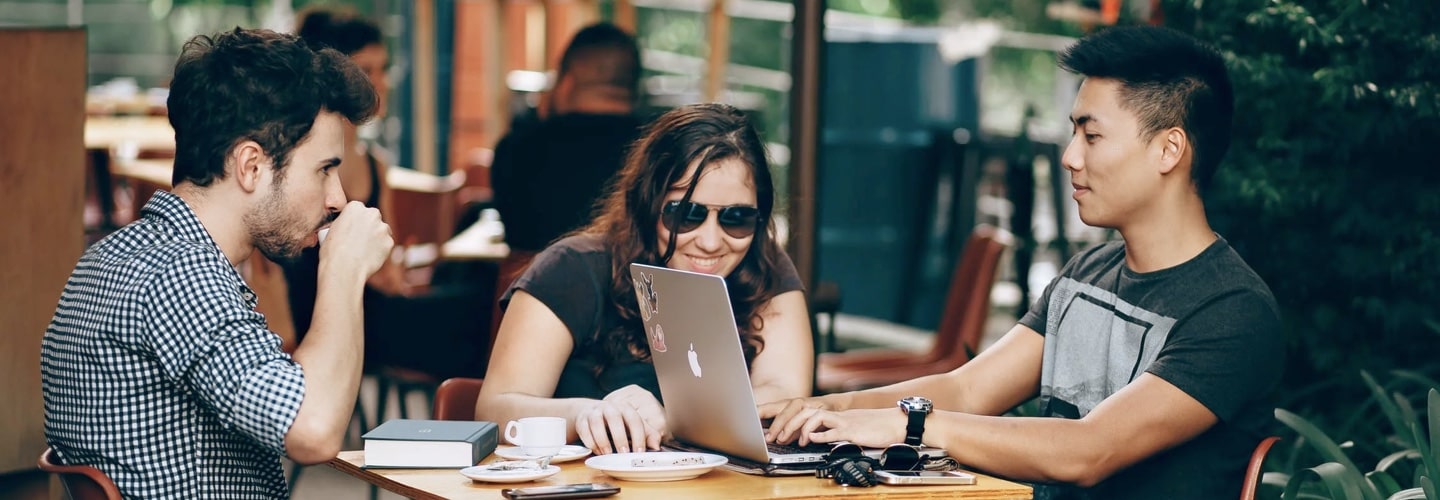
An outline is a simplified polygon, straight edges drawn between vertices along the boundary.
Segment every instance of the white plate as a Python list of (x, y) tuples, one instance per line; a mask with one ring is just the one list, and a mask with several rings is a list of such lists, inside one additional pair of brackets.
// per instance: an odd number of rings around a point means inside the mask
[(617, 479), (633, 481), (673, 481), (691, 479), (704, 474), (728, 462), (727, 458), (715, 454), (675, 452), (645, 452), (643, 453), (625, 453), (593, 456), (585, 461), (586, 466), (600, 471)]
[[(590, 454), (590, 450), (584, 446), (574, 445), (567, 445), (562, 448), (558, 454), (551, 458), (550, 463), (559, 463), (566, 462), (582, 458)], [(495, 449), (494, 454), (502, 458), (510, 460), (533, 460), (541, 457), (536, 456), (524, 455), (519, 446), (502, 446)]]
[(490, 470), (483, 466), (477, 466), (461, 469), (460, 473), (471, 480), (496, 483), (512, 483), (532, 481), (546, 478), (558, 474), (561, 470), (559, 466), (549, 465), (545, 469), (535, 470)]

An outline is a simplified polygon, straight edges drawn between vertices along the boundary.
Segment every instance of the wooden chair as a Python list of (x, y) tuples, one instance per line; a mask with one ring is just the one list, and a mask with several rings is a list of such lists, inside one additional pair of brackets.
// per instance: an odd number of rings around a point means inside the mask
[(474, 420), (474, 415), (477, 399), (483, 384), (483, 379), (457, 377), (448, 379), (441, 383), (436, 392), (433, 410), (434, 418), (438, 420)]
[(1257, 446), (1253, 452), (1247, 467), (1241, 494), (1240, 500), (1254, 500), (1256, 495), (1258, 486), (1262, 475), (1262, 465), (1269, 451), (1280, 438), (1276, 436), (1270, 436), (1261, 441)]
[(56, 463), (53, 449), (47, 447), (38, 460), (38, 469), (50, 473), (58, 474), (69, 498), (76, 500), (119, 500), (123, 498), (114, 482), (98, 469), (92, 466), (76, 465), (60, 465)]
[[(406, 270), (429, 268), (440, 259), (442, 244), (453, 235), (458, 193), (465, 184), (467, 175), (463, 169), (442, 177), (405, 168), (391, 166), (386, 173), (386, 180), (390, 188), (389, 222), (396, 245), (401, 252)], [(424, 283), (429, 281), (422, 276), (417, 281)]]
[(823, 393), (884, 385), (931, 374), (947, 372), (962, 365), (978, 351), (989, 313), (990, 297), (1000, 258), (1006, 248), (1013, 244), (1013, 237), (1005, 230), (983, 224), (975, 227), (952, 274), (944, 311), (931, 348), (923, 353), (890, 349), (870, 349), (841, 353), (828, 353), (818, 356), (816, 388)]

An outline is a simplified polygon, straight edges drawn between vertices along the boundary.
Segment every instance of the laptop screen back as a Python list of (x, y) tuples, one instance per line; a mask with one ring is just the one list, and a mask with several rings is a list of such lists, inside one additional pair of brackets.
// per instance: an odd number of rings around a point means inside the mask
[(630, 270), (665, 406), (669, 431), (681, 442), (763, 463), (769, 460), (748, 372), (725, 282), (722, 277), (631, 263)]

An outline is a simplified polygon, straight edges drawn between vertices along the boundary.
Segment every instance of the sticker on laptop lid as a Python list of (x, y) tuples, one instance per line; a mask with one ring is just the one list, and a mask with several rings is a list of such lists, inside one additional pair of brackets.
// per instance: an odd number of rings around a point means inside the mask
[(660, 324), (655, 324), (651, 336), (651, 350), (655, 352), (665, 352), (669, 349), (666, 347), (664, 333)]
[(637, 303), (644, 320), (649, 321), (653, 315), (659, 315), (659, 304), (658, 295), (655, 289), (653, 281), (653, 274), (647, 273), (642, 271), (638, 273), (640, 277), (640, 282), (636, 284)]

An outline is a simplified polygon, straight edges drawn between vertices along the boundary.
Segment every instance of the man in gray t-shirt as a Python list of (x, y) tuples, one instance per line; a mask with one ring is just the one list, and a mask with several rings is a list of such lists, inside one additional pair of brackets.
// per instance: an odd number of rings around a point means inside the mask
[[(1207, 223), (1202, 196), (1228, 146), (1234, 100), (1223, 59), (1214, 49), (1180, 32), (1156, 27), (1111, 28), (1083, 39), (1060, 55), (1061, 66), (1084, 76), (1070, 118), (1075, 132), (1061, 160), (1071, 175), (1080, 218), (1088, 224), (1117, 230), (1124, 240), (1093, 248), (1071, 260), (1017, 326), (991, 348), (954, 371), (869, 390), (761, 405), (761, 418), (775, 418), (766, 437), (774, 442), (831, 442), (845, 440), (872, 447), (907, 442), (939, 446), (965, 465), (1007, 478), (1036, 482), (1036, 499), (1208, 499), (1237, 497), (1251, 450), (1262, 439), (1274, 411), (1267, 398), (1282, 373), (1283, 349), (1277, 306), (1267, 286)], [(998, 416), (1037, 396), (1041, 415), (1030, 418)]]

